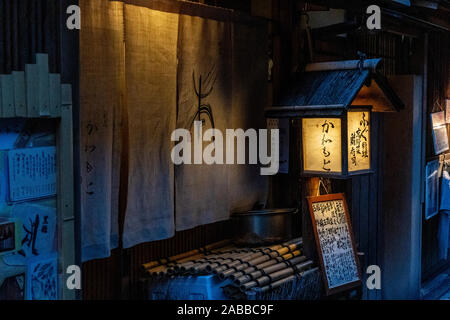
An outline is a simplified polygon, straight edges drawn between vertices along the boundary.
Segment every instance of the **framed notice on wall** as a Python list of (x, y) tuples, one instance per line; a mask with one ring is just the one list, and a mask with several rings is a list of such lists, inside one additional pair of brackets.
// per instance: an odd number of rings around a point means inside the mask
[(8, 152), (9, 178), (9, 199), (11, 202), (42, 198), (56, 195), (56, 148), (52, 146), (50, 147), (44, 147), (17, 149), (13, 149)]
[(446, 99), (446, 109), (445, 113), (446, 121), (447, 124), (450, 124), (450, 99)]
[(0, 217), (0, 256), (14, 252), (18, 251), (21, 247), (21, 240), (19, 236), (22, 226), (19, 220), (10, 218)]
[(425, 219), (429, 219), (439, 213), (439, 171), (440, 165), (439, 160), (434, 160), (426, 163), (425, 182)]
[(445, 151), (449, 150), (449, 146), (448, 139), (446, 123), (446, 117), (444, 111), (440, 111), (442, 112), (438, 112), (430, 114), (432, 124), (433, 132), (432, 130), (433, 135), (433, 139), (435, 154), (439, 154)]
[(309, 208), (313, 226), (318, 253), (322, 270), (327, 295), (329, 295), (361, 285), (361, 279), (359, 263), (356, 253), (353, 234), (351, 227), (346, 200), (344, 194), (331, 194), (314, 197), (308, 197)]

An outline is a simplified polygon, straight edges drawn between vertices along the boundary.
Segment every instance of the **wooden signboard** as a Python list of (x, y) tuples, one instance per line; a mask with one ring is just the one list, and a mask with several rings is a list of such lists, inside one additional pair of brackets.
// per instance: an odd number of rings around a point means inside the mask
[(331, 194), (314, 197), (308, 197), (309, 208), (315, 235), (316, 243), (324, 280), (327, 295), (329, 295), (361, 285), (361, 279), (359, 263), (356, 253), (353, 235), (350, 222), (346, 200), (344, 194)]

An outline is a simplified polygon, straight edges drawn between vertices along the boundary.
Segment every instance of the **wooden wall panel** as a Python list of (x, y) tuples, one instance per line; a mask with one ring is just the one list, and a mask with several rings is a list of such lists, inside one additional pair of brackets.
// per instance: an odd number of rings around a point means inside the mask
[[(429, 35), (428, 52), (428, 68), (427, 101), (427, 117), (429, 113), (444, 110), (445, 98), (450, 98), (450, 36), (439, 33), (435, 33)], [(438, 244), (439, 214), (428, 220), (423, 219), (422, 224), (422, 277), (425, 281), (436, 273), (450, 265), (450, 258), (446, 260), (439, 259), (438, 252)], [(426, 152), (427, 162), (435, 158), (434, 153), (429, 118), (427, 118), (426, 138), (427, 145)]]
[(382, 283), (383, 299), (416, 299), (420, 297), (421, 273), (421, 225), (422, 219), (421, 182), (423, 177), (422, 152), (422, 78), (418, 76), (405, 76), (392, 77), (388, 80), (390, 84), (405, 103), (405, 109), (397, 113), (390, 113), (385, 115), (384, 142), (386, 147), (383, 151), (384, 163), (384, 168), (383, 172), (385, 181), (383, 188), (383, 230), (385, 234), (383, 247), (382, 274)]
[(14, 71), (24, 71), (25, 64), (35, 63), (35, 57), (36, 53), (49, 53), (49, 64), (51, 73), (60, 73), (60, 43), (59, 8), (58, 4), (59, 0), (0, 0), (0, 74), (8, 74)]
[[(380, 204), (382, 200), (381, 194), (382, 186), (382, 173), (381, 158), (383, 153), (381, 136), (382, 124), (382, 114), (374, 113), (372, 117), (373, 134), (371, 140), (372, 155), (375, 157), (373, 163), (374, 173), (363, 175), (353, 177), (346, 182), (345, 188), (338, 188), (332, 192), (346, 192), (350, 213), (357, 251), (363, 254), (360, 260), (364, 285), (367, 277), (366, 270), (369, 265), (380, 265), (381, 261), (379, 253), (380, 249), (381, 239), (380, 224), (381, 208)], [(380, 299), (378, 290), (367, 290), (365, 284), (362, 291), (364, 299)]]

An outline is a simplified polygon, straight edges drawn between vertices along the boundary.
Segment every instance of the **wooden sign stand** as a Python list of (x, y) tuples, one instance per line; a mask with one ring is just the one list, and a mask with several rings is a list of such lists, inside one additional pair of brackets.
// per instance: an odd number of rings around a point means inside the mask
[[(316, 243), (317, 250), (322, 271), (324, 283), (327, 295), (331, 295), (343, 291), (360, 286), (361, 284), (361, 276), (359, 262), (356, 252), (356, 248), (349, 215), (346, 199), (343, 193), (337, 194), (329, 194), (327, 195), (307, 197), (311, 219), (313, 227)], [(323, 248), (321, 244), (321, 239), (318, 231), (317, 220), (315, 215), (313, 206), (315, 203), (332, 202), (335, 201), (342, 201), (343, 208), (345, 213), (345, 223), (347, 227), (348, 234), (351, 244), (351, 255), (353, 256), (354, 266), (356, 269), (357, 279), (344, 283), (341, 285), (330, 287), (327, 275), (327, 269), (324, 260)]]
[(7, 75), (0, 75), (0, 118), (22, 118), (45, 119), (55, 119), (57, 124), (56, 136), (57, 160), (58, 173), (57, 184), (57, 222), (59, 232), (58, 236), (59, 278), (60, 282), (59, 287), (60, 291), (59, 299), (72, 300), (76, 298), (75, 290), (69, 290), (66, 285), (65, 278), (67, 267), (75, 264), (75, 235), (74, 198), (73, 153), (72, 90), (70, 84), (61, 84), (60, 75), (49, 73), (48, 54), (36, 54), (36, 64), (27, 64), (24, 71), (15, 71)]

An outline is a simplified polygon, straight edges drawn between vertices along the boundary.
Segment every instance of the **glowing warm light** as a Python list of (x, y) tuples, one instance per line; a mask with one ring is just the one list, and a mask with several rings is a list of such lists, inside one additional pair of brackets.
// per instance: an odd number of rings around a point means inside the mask
[(348, 129), (347, 133), (348, 139), (348, 171), (351, 172), (370, 169), (370, 112), (366, 111), (349, 111), (347, 121)]
[(314, 171), (328, 173), (342, 173), (341, 124), (341, 119), (337, 118), (304, 118), (302, 121), (303, 153), (304, 171)]
[(344, 177), (353, 174), (364, 174), (371, 170), (371, 145), (370, 140), (371, 122), (371, 111), (367, 108), (354, 108), (347, 111), (346, 113), (339, 117), (302, 118), (303, 169), (303, 173), (310, 174), (339, 176)]

